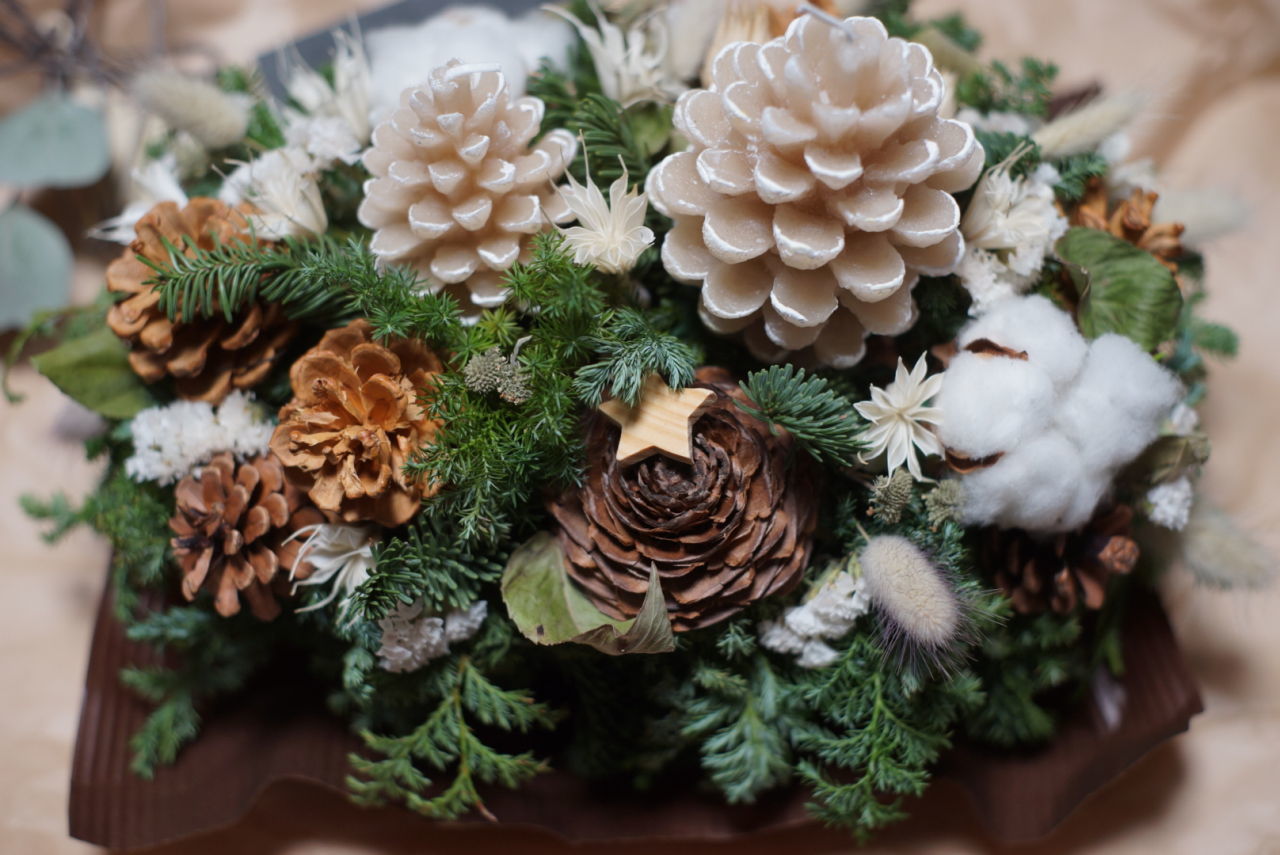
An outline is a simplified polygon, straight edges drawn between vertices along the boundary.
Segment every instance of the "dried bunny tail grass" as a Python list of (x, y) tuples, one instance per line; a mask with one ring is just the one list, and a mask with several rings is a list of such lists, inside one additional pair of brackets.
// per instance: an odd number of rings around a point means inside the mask
[(1154, 222), (1172, 222), (1181, 224), (1185, 227), (1179, 241), (1185, 246), (1198, 248), (1217, 238), (1238, 231), (1249, 219), (1248, 205), (1237, 196), (1225, 190), (1215, 189), (1183, 190), (1164, 189), (1156, 202), (1152, 217)]
[(1212, 588), (1258, 590), (1273, 584), (1277, 573), (1277, 559), (1252, 537), (1240, 528), (1228, 514), (1212, 502), (1202, 498), (1194, 504), (1189, 521), (1180, 538), (1182, 564), (1199, 583)]
[(173, 129), (186, 132), (208, 149), (219, 149), (242, 141), (247, 130), (250, 117), (250, 99), (245, 96), (224, 92), (212, 83), (157, 68), (140, 72), (132, 79), (131, 92), (144, 108), (158, 116)]
[(1056, 119), (1037, 130), (1031, 137), (1040, 147), (1044, 160), (1050, 160), (1093, 150), (1107, 138), (1127, 127), (1138, 116), (1147, 99), (1136, 93), (1122, 93), (1096, 99), (1073, 111)]
[(904, 536), (878, 535), (870, 538), (858, 558), (867, 595), (875, 606), (880, 617), (885, 650), (911, 669), (947, 670), (956, 663), (964, 647), (972, 640), (974, 604), (971, 597), (965, 595), (950, 574), (940, 568), (918, 547)]

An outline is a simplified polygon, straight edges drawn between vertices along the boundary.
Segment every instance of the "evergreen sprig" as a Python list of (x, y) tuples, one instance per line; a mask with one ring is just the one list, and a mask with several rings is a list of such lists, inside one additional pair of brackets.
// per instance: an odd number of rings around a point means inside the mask
[(250, 305), (261, 302), (279, 303), (289, 318), (337, 323), (354, 314), (351, 290), (354, 284), (367, 284), (385, 277), (376, 269), (372, 254), (356, 240), (345, 243), (328, 236), (304, 240), (290, 237), (276, 243), (232, 242), (201, 249), (189, 236), (181, 248), (165, 243), (169, 250), (168, 263), (160, 263), (138, 256), (155, 274), (147, 281), (156, 285), (160, 308), (169, 318), (183, 321), (221, 315), (229, 322)]
[[(496, 784), (513, 789), (548, 767), (531, 753), (507, 754), (487, 744), (477, 731), (477, 726), (524, 733), (535, 727), (551, 727), (555, 721), (551, 710), (522, 690), (504, 690), (495, 685), (476, 667), (469, 655), (452, 657), (428, 676), (439, 702), (424, 722), (404, 736), (382, 736), (366, 730), (360, 735), (375, 758), (354, 754), (349, 756), (352, 772), (346, 781), (355, 803), (368, 806), (400, 800), (414, 811), (433, 818), (452, 820), (474, 811), (491, 820), (496, 819), (485, 805), (477, 785)], [(445, 786), (432, 791), (433, 782), (421, 767), (447, 772), (452, 767), (452, 780)]]
[(699, 360), (695, 349), (671, 334), (658, 330), (642, 312), (628, 306), (614, 311), (603, 320), (601, 333), (592, 337), (591, 343), (600, 360), (579, 369), (575, 379), (575, 393), (588, 406), (595, 406), (609, 393), (634, 407), (639, 401), (645, 380), (652, 372), (661, 375), (672, 389), (680, 389), (693, 382), (695, 367)]
[(1054, 187), (1055, 194), (1058, 200), (1064, 203), (1075, 202), (1082, 198), (1091, 180), (1106, 175), (1110, 168), (1110, 164), (1104, 156), (1096, 152), (1085, 152), (1057, 160), (1054, 164), (1060, 176)]
[(1051, 87), (1059, 69), (1055, 64), (1028, 57), (1023, 59), (1016, 71), (1000, 61), (993, 61), (987, 70), (973, 72), (964, 76), (957, 85), (956, 94), (958, 102), (984, 112), (1012, 112), (1041, 117), (1047, 116), (1052, 92)]
[(783, 428), (794, 437), (798, 445), (820, 461), (847, 466), (853, 464), (862, 445), (859, 435), (862, 425), (849, 400), (836, 392), (825, 378), (814, 375), (807, 376), (803, 369), (786, 363), (751, 373), (742, 384), (742, 390), (750, 400), (750, 405), (737, 402), (740, 408), (776, 428)]

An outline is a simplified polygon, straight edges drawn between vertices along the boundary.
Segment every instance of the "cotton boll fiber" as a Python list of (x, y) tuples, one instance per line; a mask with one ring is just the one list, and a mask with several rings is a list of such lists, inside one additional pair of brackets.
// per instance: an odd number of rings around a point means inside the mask
[(1026, 439), (1043, 431), (1049, 426), (1055, 398), (1054, 386), (1048, 375), (1037, 365), (1026, 360), (987, 356), (963, 352), (951, 360), (936, 404), (945, 413), (938, 435), (948, 449), (971, 458), (981, 458), (1010, 450)]
[(978, 319), (965, 326), (958, 335), (957, 344), (962, 351), (975, 342), (985, 339), (1016, 352), (1026, 352), (1027, 359), (1048, 375), (1056, 386), (1061, 387), (1072, 381), (1085, 361), (1088, 345), (1076, 329), (1069, 315), (1041, 296), (1033, 295), (1025, 298), (1004, 301)]
[(1057, 431), (1050, 431), (1033, 438), (1004, 456), (993, 465), (970, 474), (964, 479), (965, 497), (964, 517), (967, 524), (997, 523), (1003, 527), (1012, 527), (1038, 531), (1064, 531), (1073, 529), (1088, 521), (1093, 506), (1080, 510), (1077, 498), (1080, 493), (1100, 495), (1107, 481), (1082, 470), (1078, 464), (1079, 451)]

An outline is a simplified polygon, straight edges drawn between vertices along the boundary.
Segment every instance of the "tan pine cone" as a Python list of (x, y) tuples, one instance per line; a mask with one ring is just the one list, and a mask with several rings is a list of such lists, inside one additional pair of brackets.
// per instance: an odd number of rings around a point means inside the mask
[(693, 465), (682, 464), (659, 454), (627, 467), (616, 461), (618, 427), (599, 414), (592, 414), (585, 435), (590, 466), (583, 485), (552, 500), (549, 509), (559, 524), (558, 538), (566, 552), (570, 577), (603, 612), (618, 619), (634, 617), (642, 605), (652, 566), (658, 569), (674, 631), (692, 630), (719, 622), (764, 597), (788, 591), (797, 584), (808, 562), (817, 509), (814, 472), (797, 456), (789, 437), (772, 435), (767, 426), (745, 414), (732, 400), (745, 400), (737, 385), (722, 368), (700, 368), (695, 386), (715, 390), (715, 400), (694, 423)]
[(296, 361), (290, 372), (294, 399), (282, 409), (269, 446), (284, 465), (288, 479), (307, 494), (315, 505), (347, 522), (375, 521), (390, 528), (405, 523), (417, 511), (422, 497), (435, 494), (439, 485), (423, 486), (407, 480), (403, 467), (410, 456), (433, 437), (439, 425), (428, 417), (419, 399), (443, 367), (438, 357), (419, 341), (404, 339), (385, 344), (374, 343), (370, 324), (362, 319), (326, 333), (319, 344)]
[(363, 157), (370, 174), (358, 215), (362, 224), (375, 231), (370, 247), (381, 262), (410, 266), (419, 272), (433, 292), (444, 290), (456, 297), (468, 316), (506, 301), (503, 273), (518, 261), (530, 259), (529, 237), (569, 218), (572, 212), (551, 185), (563, 175), (577, 148), (571, 133), (555, 129), (530, 146), (540, 128), (545, 104), (532, 96), (512, 98), (501, 71), (474, 71), (454, 60), (432, 72), (426, 84), (402, 92), (399, 109), (373, 131), (372, 147)]
[(128, 296), (108, 309), (107, 322), (112, 331), (130, 344), (129, 365), (148, 384), (172, 375), (176, 393), (182, 398), (218, 404), (234, 389), (247, 389), (264, 379), (286, 343), (293, 337), (296, 326), (287, 320), (278, 304), (255, 304), (229, 324), (219, 312), (208, 318), (173, 323), (159, 307), (159, 293), (147, 282), (155, 273), (140, 258), (167, 265), (170, 253), (163, 243), (185, 249), (187, 238), (206, 251), (217, 245), (251, 240), (244, 214), (213, 198), (193, 198), (183, 209), (168, 201), (157, 204), (135, 224), (137, 238), (125, 252), (107, 267), (107, 290)]
[(1181, 236), (1185, 227), (1178, 223), (1153, 223), (1152, 214), (1159, 194), (1135, 189), (1129, 198), (1112, 207), (1105, 184), (1099, 179), (1094, 179), (1069, 219), (1073, 225), (1105, 231), (1151, 254), (1175, 274), (1178, 268), (1176, 261), (1182, 254)]
[(196, 474), (186, 476), (175, 488), (176, 510), (169, 524), (175, 536), (170, 543), (183, 572), (182, 592), (189, 602), (203, 588), (214, 594), (216, 611), (226, 618), (240, 612), (242, 597), (257, 618), (268, 621), (281, 612), (276, 593), (284, 593), (288, 570), (302, 578), (309, 574), (309, 567), (294, 567), (301, 544), (297, 541), (284, 543), (289, 534), (305, 526), (326, 521), (322, 514), (305, 502), (299, 491), (286, 482), (280, 462), (268, 454), (238, 465), (230, 452), (217, 455)]
[(988, 529), (982, 549), (982, 563), (994, 571), (997, 584), (1010, 598), (1016, 612), (1031, 615), (1048, 610), (1066, 614), (1081, 605), (1090, 610), (1100, 609), (1105, 601), (1107, 583), (1113, 574), (1125, 575), (1132, 571), (1139, 557), (1139, 548), (1130, 535), (1133, 512), (1128, 506), (1118, 505), (1099, 514), (1081, 530), (1038, 540), (1017, 529)]
[(887, 36), (884, 26), (872, 18), (850, 18), (838, 28), (808, 14), (793, 21), (784, 36), (764, 44), (738, 43), (724, 49), (713, 64), (711, 87), (684, 93), (677, 103), (673, 123), (691, 141), (688, 149), (669, 156), (649, 174), (646, 188), (654, 207), (676, 221), (663, 243), (662, 261), (673, 278), (700, 286), (702, 320), (717, 333), (743, 333), (758, 358), (777, 362), (789, 352), (809, 349), (823, 363), (846, 368), (862, 358), (866, 334), (900, 334), (913, 324), (917, 313), (910, 293), (919, 275), (950, 274), (964, 255), (959, 206), (950, 194), (970, 187), (982, 169), (984, 154), (968, 124), (938, 117), (945, 87), (926, 47)]

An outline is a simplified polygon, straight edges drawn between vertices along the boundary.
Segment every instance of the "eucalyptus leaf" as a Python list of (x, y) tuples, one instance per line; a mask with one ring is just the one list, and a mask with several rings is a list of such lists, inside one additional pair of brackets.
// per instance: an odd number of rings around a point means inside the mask
[(1173, 273), (1149, 253), (1121, 239), (1099, 230), (1077, 227), (1069, 230), (1057, 243), (1056, 252), (1068, 270), (1080, 295), (1078, 318), (1082, 332), (1091, 339), (1109, 332), (1125, 335), (1149, 351), (1175, 336), (1183, 300), (1181, 293)]
[(1163, 436), (1154, 441), (1130, 467), (1129, 471), (1144, 483), (1153, 486), (1175, 480), (1191, 470), (1204, 464), (1210, 456), (1210, 444), (1206, 435), (1199, 433)]
[(0, 214), (0, 329), (25, 325), (38, 310), (56, 308), (66, 303), (69, 297), (73, 260), (71, 249), (64, 235), (53, 223), (39, 213), (22, 205), (15, 205)]
[(637, 618), (618, 620), (605, 615), (575, 586), (566, 571), (566, 559), (558, 540), (546, 532), (540, 532), (512, 553), (502, 579), (501, 590), (510, 616), (523, 635), (536, 644), (551, 645), (566, 643), (584, 644), (610, 655), (671, 652), (674, 648), (674, 640), (656, 568), (651, 569), (648, 589)]
[(99, 112), (76, 102), (63, 92), (51, 91), (0, 121), (0, 182), (23, 188), (48, 186), (57, 187), (76, 187), (94, 183), (108, 171), (110, 160), (104, 122)]
[(126, 345), (105, 325), (88, 334), (67, 340), (55, 348), (37, 356), (32, 361), (37, 369), (67, 395), (88, 408), (108, 418), (121, 419), (130, 418), (140, 411), (157, 403), (150, 392), (129, 365)]

